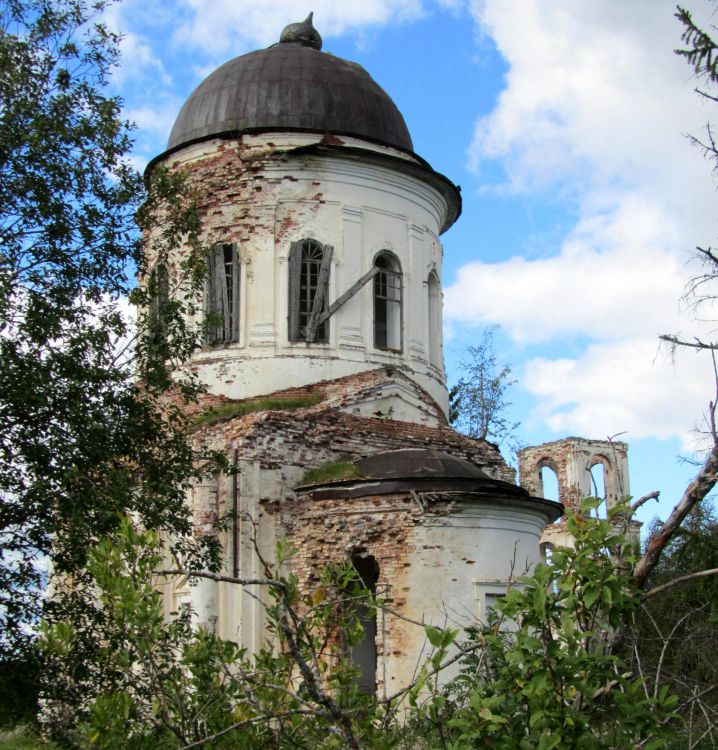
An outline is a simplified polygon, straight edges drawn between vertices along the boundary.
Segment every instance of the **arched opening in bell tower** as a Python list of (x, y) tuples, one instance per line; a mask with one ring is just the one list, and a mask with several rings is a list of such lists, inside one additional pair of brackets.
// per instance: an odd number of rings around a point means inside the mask
[(608, 502), (607, 473), (603, 460), (599, 457), (596, 457), (588, 469), (591, 484), (590, 495), (602, 501), (600, 505), (592, 512), (596, 517), (603, 518), (607, 518)]
[(554, 467), (544, 462), (539, 467), (539, 480), (537, 490), (537, 494), (541, 497), (560, 501), (560, 491), (558, 477), (557, 473)]

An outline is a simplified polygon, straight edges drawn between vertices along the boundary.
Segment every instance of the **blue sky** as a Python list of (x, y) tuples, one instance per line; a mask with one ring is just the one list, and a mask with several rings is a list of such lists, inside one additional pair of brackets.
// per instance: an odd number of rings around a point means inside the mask
[[(717, 212), (710, 166), (684, 135), (700, 135), (712, 110), (692, 92), (696, 84), (686, 64), (672, 53), (680, 44), (680, 29), (670, 0), (363, 0), (313, 0), (309, 5), (293, 0), (128, 0), (109, 9), (109, 25), (125, 34), (122, 65), (112, 84), (125, 100), (127, 116), (138, 124), (134, 161), (140, 168), (164, 148), (174, 118), (195, 85), (226, 59), (275, 42), (283, 26), (313, 11), (326, 51), (361, 63), (390, 94), (404, 115), (418, 153), (463, 188), (464, 213), (444, 238), (445, 350), (450, 381), (465, 347), (477, 341), (483, 326), (500, 323), (499, 359), (511, 363), (518, 383), (512, 396), (524, 443), (533, 444), (569, 435), (602, 438), (619, 433), (628, 444), (633, 495), (661, 489), (662, 504), (644, 508), (643, 520), (669, 511), (695, 469), (677, 459), (697, 446), (692, 431), (715, 392), (710, 363), (687, 352), (672, 360), (658, 345), (659, 332), (711, 335), (716, 317), (710, 309), (700, 310), (700, 321), (681, 295), (694, 267), (688, 263), (692, 247), (715, 243)], [(709, 0), (690, 0), (686, 4), (705, 25), (713, 21)]]

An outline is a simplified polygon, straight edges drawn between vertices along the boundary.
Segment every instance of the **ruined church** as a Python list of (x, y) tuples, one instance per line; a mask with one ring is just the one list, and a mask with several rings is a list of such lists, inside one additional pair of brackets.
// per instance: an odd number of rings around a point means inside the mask
[[(561, 517), (561, 504), (544, 498), (536, 481), (542, 466), (562, 459), (530, 454), (529, 490), (518, 485), (495, 445), (460, 434), (447, 425), (448, 398), (442, 352), (442, 235), (462, 213), (459, 188), (415, 153), (406, 123), (393, 101), (361, 66), (326, 52), (310, 19), (285, 28), (277, 44), (230, 60), (208, 76), (189, 97), (177, 117), (166, 148), (148, 167), (149, 178), (157, 164), (183, 172), (198, 197), (209, 272), (195, 325), (204, 325), (206, 339), (189, 364), (208, 386), (200, 407), (210, 418), (198, 420), (193, 439), (198, 445), (223, 452), (236, 471), (197, 484), (189, 500), (198, 533), (219, 534), (227, 576), (262, 577), (261, 558), (272, 559), (277, 540), (285, 540), (296, 551), (287, 564), (308, 591), (327, 562), (351, 561), (366, 585), (406, 620), (383, 611), (365, 622), (365, 639), (355, 650), (365, 688), (383, 695), (409, 684), (424, 645), (424, 631), (408, 620), (457, 626), (482, 617), (513, 575), (525, 572), (540, 559), (542, 530)], [(254, 651), (266, 639), (261, 594), (231, 584), (173, 579), (162, 585), (167, 614), (189, 604), (202, 624)], [(179, 249), (161, 272), (171, 279), (183, 257)], [(148, 269), (156, 270), (157, 258), (148, 257)], [(217, 532), (218, 518), (232, 519)]]

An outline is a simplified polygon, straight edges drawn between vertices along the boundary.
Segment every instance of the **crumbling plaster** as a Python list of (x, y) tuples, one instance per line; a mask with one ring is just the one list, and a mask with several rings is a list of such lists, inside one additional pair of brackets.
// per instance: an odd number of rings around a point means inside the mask
[[(202, 243), (208, 246), (216, 242), (235, 242), (240, 256), (240, 305), (239, 342), (197, 351), (191, 362), (211, 392), (239, 399), (323, 380), (340, 378), (383, 364), (401, 368), (447, 412), (448, 406), (442, 356), (430, 357), (430, 347), (441, 350), (441, 328), (429, 321), (428, 280), (431, 273), (441, 280), (442, 247), (439, 238), (449, 211), (446, 199), (419, 161), (393, 149), (373, 145), (360, 154), (352, 152), (353, 138), (342, 142), (346, 148), (314, 153), (311, 148), (321, 148), (322, 136), (271, 133), (263, 135), (245, 135), (235, 140), (215, 139), (188, 146), (166, 156), (160, 162), (186, 175), (189, 186), (195, 189), (203, 228)], [(375, 256), (382, 250), (392, 251), (400, 261), (403, 274), (403, 341), (401, 353), (374, 347), (372, 283), (368, 283), (330, 318), (328, 343), (289, 342), (288, 330), (288, 256), (292, 242), (311, 237), (334, 248), (329, 285), (330, 304), (372, 268)], [(170, 273), (179, 274), (182, 251), (170, 259)], [(367, 152), (393, 157), (391, 164), (367, 158)], [(405, 162), (416, 165), (416, 173), (402, 171), (395, 166)], [(431, 327), (435, 341), (429, 344)]]
[[(604, 485), (607, 507), (611, 508), (620, 500), (630, 495), (628, 463), (628, 445), (624, 442), (608, 440), (591, 440), (574, 436), (526, 448), (519, 452), (519, 483), (531, 494), (538, 497), (545, 497), (541, 471), (546, 466), (555, 473), (558, 481), (558, 497), (549, 499), (558, 500), (566, 507), (577, 512), (581, 499), (597, 494), (590, 475), (592, 467), (600, 463), (604, 470)], [(572, 545), (572, 538), (565, 529), (565, 517), (545, 529), (542, 538), (542, 545)]]
[(547, 519), (546, 510), (537, 504), (528, 512), (487, 500), (479, 500), (469, 495), (423, 502), (405, 493), (360, 497), (350, 501), (312, 498), (311, 490), (306, 490), (284, 510), (286, 536), (298, 551), (291, 565), (305, 591), (315, 590), (318, 582), (317, 573), (326, 563), (343, 563), (353, 555), (371, 555), (380, 566), (376, 592), (385, 607), (379, 611), (376, 643), (377, 651), (377, 690), (383, 694), (391, 694), (409, 684), (430, 649), (421, 622), (443, 627), (466, 627), (482, 614), (484, 596), (488, 593), (504, 593), (508, 587), (510, 570), (517, 576), (529, 571), (539, 561), (539, 537)]
[[(436, 419), (433, 425), (354, 413), (356, 408), (399, 384), (430, 413), (442, 415), (439, 407), (410, 379), (395, 370), (380, 368), (344, 378), (271, 394), (272, 398), (321, 397), (321, 402), (307, 408), (253, 412), (207, 425), (199, 423), (192, 438), (198, 450), (217, 450), (229, 457), (238, 452), (237, 476), (219, 476), (195, 486), (190, 500), (197, 533), (218, 534), (224, 553), (223, 570), (231, 575), (235, 545), (229, 526), (217, 532), (217, 523), (230, 512), (235, 480), (240, 518), (237, 567), (243, 576), (262, 577), (261, 557), (271, 561), (277, 540), (286, 539), (297, 549), (300, 562), (312, 550), (334, 550), (325, 561), (336, 560), (351, 543), (363, 525), (362, 514), (349, 509), (343, 522), (337, 516), (332, 524), (344, 527), (341, 538), (333, 536), (333, 529), (316, 527), (310, 539), (296, 522), (308, 509), (295, 493), (307, 470), (337, 459), (354, 460), (385, 451), (409, 447), (430, 447), (474, 462), (495, 479), (512, 482), (515, 476), (493, 445), (461, 435)], [(417, 585), (417, 599), (407, 608), (416, 614), (421, 611), (441, 619), (445, 616), (443, 604), (453, 596), (458, 611), (478, 613), (474, 580), (495, 579), (505, 581), (509, 562), (503, 558), (513, 555), (518, 534), (517, 571), (538, 556), (538, 536), (543, 523), (540, 512), (518, 514), (502, 509), (499, 524), (489, 502), (480, 508), (480, 518), (461, 508), (461, 520), (451, 519), (440, 524), (414, 521), (414, 505), (401, 500), (399, 514), (390, 514), (391, 521), (373, 515), (365, 522), (386, 532), (386, 539), (376, 548), (390, 546), (416, 571), (406, 585)], [(268, 636), (264, 626), (262, 592), (241, 591), (234, 585), (202, 581), (191, 586), (184, 581), (174, 581), (164, 589), (167, 616), (182, 603), (190, 603), (199, 622), (255, 650)], [(197, 408), (198, 413), (230, 401), (209, 394)], [(452, 566), (460, 568), (448, 590), (445, 578)], [(392, 667), (392, 682), (400, 681), (405, 666)], [(413, 631), (411, 649), (419, 648), (422, 635)], [(407, 646), (400, 653), (411, 658), (398, 660), (407, 665), (415, 655)], [(405, 522), (414, 529), (403, 543)], [(416, 556), (408, 555), (405, 544), (419, 550)], [(473, 566), (478, 560), (492, 560), (484, 566)]]

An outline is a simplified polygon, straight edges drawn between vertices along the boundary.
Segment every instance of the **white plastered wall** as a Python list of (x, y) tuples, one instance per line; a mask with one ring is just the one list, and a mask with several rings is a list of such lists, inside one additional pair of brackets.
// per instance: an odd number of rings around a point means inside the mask
[[(539, 538), (548, 518), (547, 512), (539, 505), (531, 506), (527, 503), (520, 506), (485, 501), (463, 503), (450, 515), (433, 517), (432, 522), (417, 525), (408, 545), (417, 551), (408, 559), (407, 575), (401, 582), (401, 587), (406, 593), (406, 604), (402, 612), (407, 618), (441, 627), (464, 628), (486, 618), (486, 596), (505, 594), (513, 578), (530, 572), (540, 560)], [(395, 621), (392, 631), (403, 631), (402, 646), (404, 653), (398, 658), (392, 656), (390, 644), (380, 668), (386, 675), (385, 688), (388, 694), (410, 683), (415, 670), (431, 652), (422, 628), (411, 623)], [(453, 675), (450, 669), (442, 678), (447, 680)]]
[[(432, 182), (402, 171), (390, 162), (380, 163), (355, 152), (350, 158), (321, 154), (290, 154), (278, 159), (266, 159), (256, 180), (262, 180), (262, 188), (251, 201), (257, 224), (274, 229), (254, 232), (251, 241), (239, 244), (241, 271), (239, 342), (198, 351), (192, 361), (211, 393), (239, 399), (344, 376), (385, 365), (399, 367), (429, 393), (446, 413), (448, 406), (443, 361), (430, 362), (430, 350), (441, 351), (441, 326), (429, 321), (429, 276), (432, 272), (441, 283), (442, 248), (438, 237), (449, 210), (445, 199)], [(387, 249), (400, 260), (403, 276), (403, 344), (401, 352), (376, 349), (373, 339), (373, 285), (370, 281), (329, 319), (329, 342), (309, 344), (288, 341), (288, 259), (291, 243), (308, 237), (334, 247), (327, 302), (332, 303), (373, 266), (376, 254)], [(280, 150), (317, 142), (318, 136), (273, 134), (266, 136), (245, 136), (245, 142), (259, 154), (267, 153), (267, 143)], [(219, 146), (219, 140), (190, 146), (172, 156), (173, 167), (197, 169)], [(247, 202), (229, 200), (212, 210), (225, 226), (240, 221)], [(416, 162), (394, 150), (349, 139), (348, 145)], [(426, 414), (415, 414), (408, 421), (426, 421)], [(438, 340), (429, 345), (430, 330)]]

